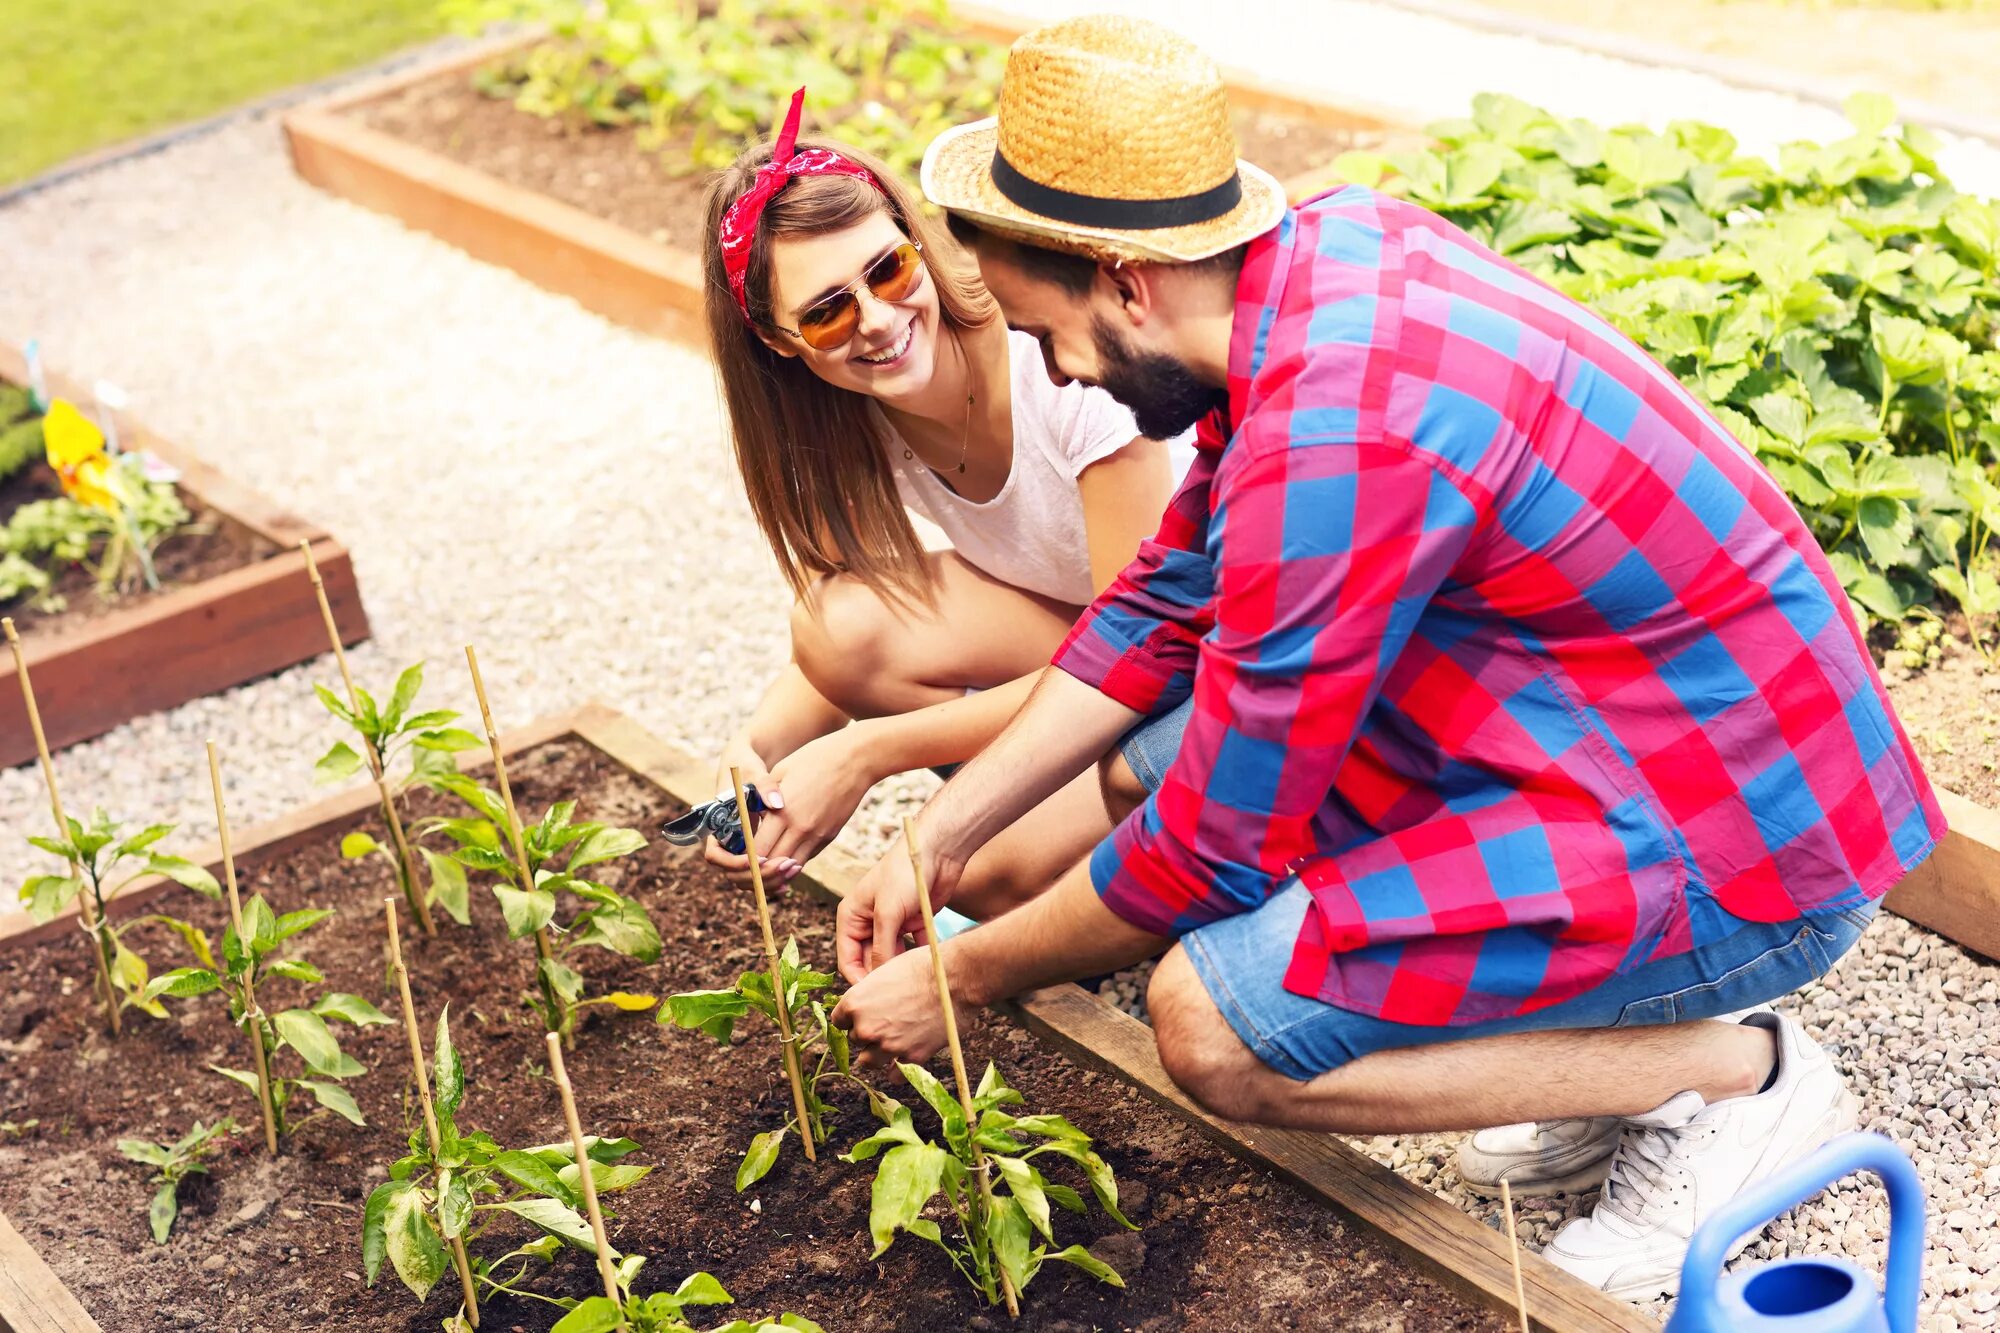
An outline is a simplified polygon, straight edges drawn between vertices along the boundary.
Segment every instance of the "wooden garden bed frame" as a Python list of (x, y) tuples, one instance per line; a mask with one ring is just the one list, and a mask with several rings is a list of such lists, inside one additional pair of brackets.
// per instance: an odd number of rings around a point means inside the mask
[[(1205, 1113), (1166, 1076), (1149, 1028), (1073, 984), (1044, 988), (1000, 1007), (1081, 1065), (1118, 1076), (1239, 1158), (1269, 1169), (1471, 1303), (1509, 1315), (1515, 1311), (1512, 1270), (1504, 1236), (1453, 1205), (1329, 1135), (1231, 1122)], [(1941, 931), (1954, 925), (2000, 948), (2000, 816), (1946, 793), (1953, 829), (1937, 853), (1890, 894), (1890, 908)], [(557, 740), (583, 741), (683, 804), (698, 804), (713, 795), (713, 765), (648, 732), (613, 708), (591, 704), (504, 735), (501, 748), (509, 757)], [(104, 1333), (21, 1236), (0, 1216), (0, 1333)], [(1588, 1287), (1534, 1254), (1521, 1258), (1529, 1320), (1540, 1333), (1656, 1333), (1657, 1325), (1635, 1307)], [(378, 805), (374, 789), (364, 784), (247, 831), (236, 847), (240, 868), (281, 856), (311, 841), (334, 839)], [(836, 899), (869, 868), (845, 849), (831, 848), (812, 862), (796, 884), (829, 901)], [(21, 914), (0, 916), (0, 950), (46, 940), (76, 928), (74, 906), (40, 926)], [(117, 917), (136, 915), (173, 884), (163, 880), (137, 885), (114, 900), (110, 910)], [(219, 871), (221, 850), (213, 843), (191, 852), (191, 859)], [(1989, 903), (1984, 920), (1955, 915), (1983, 891)], [(462, 767), (477, 774), (492, 760), (466, 756)]]
[[(349, 552), (330, 535), (119, 412), (116, 416), (119, 441), (127, 448), (149, 450), (181, 471), (179, 485), (192, 510), (203, 505), (274, 544), (274, 552), (237, 568), (157, 594), (133, 597), (127, 605), (66, 630), (53, 623), (24, 629), (21, 640), (52, 749), (94, 737), (138, 716), (170, 708), (306, 661), (327, 649), (327, 635), (308, 578), (300, 541), (310, 541), (344, 643), (358, 643), (370, 634)], [(0, 768), (33, 761), (35, 751), (11, 654), (0, 654)], [(0, 379), (26, 384), (26, 364), (15, 345), (0, 340)], [(45, 377), (50, 394), (88, 405), (93, 398), (64, 377), (49, 372)]]
[[(284, 116), (283, 125), (298, 173), (311, 184), (436, 236), (484, 261), (499, 265), (620, 325), (698, 345), (704, 343), (700, 257), (690, 250), (660, 242), (546, 195), (517, 185), (364, 125), (348, 113), (355, 107), (446, 74), (465, 72), (541, 39), (532, 32), (477, 43), (464, 52), (378, 80), (369, 81)], [(1337, 104), (1318, 94), (1226, 69), (1232, 103), (1238, 108), (1281, 114), (1331, 128), (1416, 134), (1415, 129), (1387, 111), (1353, 104)], [(1032, 26), (1013, 17), (957, 5), (953, 12), (961, 30), (1005, 45)], [(1328, 180), (1324, 165), (1285, 183), (1292, 194), (1317, 190)]]

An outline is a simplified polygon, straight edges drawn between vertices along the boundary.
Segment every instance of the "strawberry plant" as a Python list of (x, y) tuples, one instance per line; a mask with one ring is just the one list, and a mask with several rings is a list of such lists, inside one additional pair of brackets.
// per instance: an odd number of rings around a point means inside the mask
[[(1117, 1273), (1079, 1244), (1052, 1251), (1051, 1205), (1079, 1215), (1088, 1209), (1077, 1190), (1045, 1178), (1035, 1159), (1051, 1154), (1077, 1164), (1102, 1209), (1123, 1226), (1138, 1229), (1118, 1210), (1116, 1182), (1110, 1167), (1091, 1147), (1091, 1139), (1060, 1115), (1015, 1115), (1000, 1108), (1024, 1102), (989, 1063), (972, 1097), (971, 1121), (959, 1099), (923, 1066), (900, 1062), (898, 1070), (941, 1120), (944, 1144), (922, 1138), (906, 1106), (876, 1093), (870, 1103), (883, 1127), (853, 1147), (841, 1160), (860, 1163), (881, 1154), (872, 1190), (869, 1228), (879, 1257), (902, 1230), (938, 1245), (989, 1306), (1000, 1302), (1004, 1286), (1012, 1293), (1022, 1292), (1047, 1261), (1066, 1262), (1113, 1286), (1125, 1285)], [(959, 1239), (947, 1239), (938, 1224), (923, 1214), (940, 1191), (959, 1226)]]
[[(261, 1044), (268, 1070), (275, 1134), (285, 1136), (297, 1123), (287, 1112), (301, 1091), (308, 1094), (322, 1107), (359, 1126), (366, 1123), (360, 1109), (339, 1081), (367, 1072), (360, 1062), (342, 1050), (327, 1021), (342, 1021), (360, 1027), (392, 1022), (374, 1003), (351, 993), (329, 992), (308, 1006), (268, 1012), (257, 1003), (257, 993), (272, 978), (314, 986), (325, 979), (315, 966), (297, 957), (275, 957), (284, 942), (334, 916), (327, 909), (305, 909), (279, 915), (260, 893), (242, 905), (242, 932), (233, 924), (225, 926), (220, 964), (203, 932), (174, 922), (198, 962), (158, 978), (175, 995), (198, 995), (220, 990), (227, 996), (232, 1024)], [(211, 1065), (213, 1071), (262, 1096), (256, 1072)], [(302, 1075), (281, 1076), (275, 1056), (289, 1047), (303, 1066)]]
[[(836, 984), (834, 975), (803, 968), (796, 939), (788, 939), (779, 961), (786, 1009), (797, 1040), (801, 1065), (817, 1049), (819, 1059), (813, 1073), (804, 1079), (806, 1122), (802, 1132), (809, 1132), (817, 1145), (827, 1142), (829, 1121), (837, 1110), (819, 1094), (821, 1083), (830, 1080), (852, 1082), (873, 1098), (877, 1095), (851, 1072), (847, 1031), (830, 1024), (828, 1005), (835, 997), (818, 995)], [(779, 1016), (769, 973), (746, 970), (733, 987), (670, 995), (660, 1007), (658, 1022), (705, 1033), (721, 1044), (729, 1045), (737, 1022), (755, 1009), (776, 1024)], [(756, 1134), (742, 1159), (734, 1183), (739, 1192), (764, 1177), (775, 1166), (787, 1135), (801, 1128), (795, 1115), (778, 1128)]]
[(174, 824), (154, 824), (126, 837), (122, 826), (99, 807), (87, 825), (67, 817), (67, 839), (30, 835), (29, 843), (68, 862), (68, 873), (30, 876), (17, 893), (33, 921), (45, 924), (86, 893), (91, 909), (86, 927), (116, 994), (114, 1009), (135, 1008), (155, 1018), (168, 1017), (162, 999), (197, 994), (179, 972), (152, 977), (148, 962), (127, 942), (130, 931), (145, 924), (160, 924), (193, 939), (201, 933), (186, 922), (157, 913), (114, 924), (107, 911), (112, 903), (137, 880), (154, 875), (163, 876), (210, 899), (220, 899), (222, 890), (213, 876), (192, 862), (154, 849), (175, 828)]
[[(419, 837), (441, 832), (457, 845), (451, 857), (460, 866), (498, 876), (493, 890), (511, 939), (535, 938), (538, 950), (536, 1005), (549, 1031), (571, 1035), (579, 1009), (598, 1003), (633, 1012), (654, 1007), (656, 997), (619, 991), (585, 999), (585, 978), (562, 960), (575, 950), (594, 946), (647, 964), (659, 960), (660, 936), (642, 904), (582, 875), (582, 871), (641, 850), (646, 838), (633, 829), (574, 820), (576, 801), (554, 803), (537, 823), (521, 828), (522, 867), (510, 853), (510, 816), (502, 796), (458, 773), (428, 779), (432, 788), (459, 798), (474, 812), (470, 816), (428, 818), (418, 826)], [(582, 904), (564, 925), (555, 922), (565, 897)]]
[[(592, 1231), (581, 1213), (580, 1172), (575, 1148), (567, 1142), (522, 1149), (504, 1149), (483, 1131), (460, 1132), (457, 1119), (465, 1097), (465, 1071), (450, 1038), (447, 1010), (438, 1020), (431, 1072), (439, 1147), (433, 1153), (425, 1125), (410, 1127), (409, 1153), (390, 1168), (390, 1179), (371, 1192), (364, 1209), (362, 1245), (366, 1282), (374, 1285), (386, 1260), (410, 1291), (423, 1301), (449, 1269), (448, 1243), (475, 1243), (501, 1215), (522, 1218), (543, 1233), (541, 1239), (490, 1262), (474, 1261), (475, 1278), (496, 1289), (511, 1292), (518, 1275), (500, 1275), (500, 1268), (531, 1255), (551, 1259), (560, 1245), (594, 1253)], [(652, 1169), (622, 1162), (637, 1146), (631, 1139), (592, 1137), (585, 1141), (592, 1181), (600, 1193), (620, 1191), (642, 1179)]]
[(197, 1120), (187, 1135), (172, 1144), (159, 1144), (137, 1139), (119, 1139), (117, 1148), (126, 1159), (156, 1168), (149, 1182), (157, 1187), (148, 1211), (151, 1232), (157, 1244), (165, 1244), (179, 1212), (178, 1187), (187, 1176), (208, 1173), (202, 1160), (215, 1152), (236, 1129), (234, 1121), (226, 1117), (207, 1127)]
[(945, 0), (867, 0), (834, 6), (811, 0), (726, 0), (699, 5), (672, 0), (449, 0), (445, 11), (464, 30), (476, 31), (495, 21), (529, 21), (546, 27), (553, 38), (479, 77), (479, 87), (534, 115), (575, 117), (597, 125), (637, 127), (641, 147), (677, 146), (664, 160), (669, 170), (681, 173), (726, 167), (744, 144), (769, 130), (795, 87), (810, 87), (821, 133), (877, 155), (898, 171), (914, 171), (929, 140), (952, 125), (991, 114), (1004, 63), (1004, 49), (981, 39), (956, 35)]
[[(455, 753), (480, 747), (480, 739), (468, 731), (450, 726), (460, 715), (453, 710), (412, 711), (423, 682), (423, 662), (403, 669), (384, 708), (366, 690), (352, 689), (350, 703), (345, 703), (329, 688), (315, 683), (315, 693), (328, 712), (352, 728), (362, 740), (366, 758), (345, 741), (336, 742), (314, 765), (315, 782), (328, 783), (349, 779), (366, 765), (377, 778), (394, 845), (386, 847), (365, 831), (354, 831), (341, 840), (342, 856), (352, 859), (379, 853), (392, 863), (399, 887), (419, 921), (428, 921), (427, 905), (435, 901), (461, 925), (469, 924), (469, 895), (463, 870), (456, 862), (427, 848), (418, 848), (430, 870), (430, 885), (420, 896), (414, 863), (395, 808), (398, 797), (411, 786), (456, 773)], [(391, 766), (404, 753), (409, 757), (409, 770), (399, 778), (390, 776)]]
[(1889, 99), (1861, 94), (1847, 103), (1853, 134), (1829, 144), (1789, 143), (1774, 164), (1741, 153), (1726, 130), (1681, 120), (1658, 132), (1560, 118), (1508, 96), (1476, 97), (1471, 118), (1434, 125), (1435, 150), (1384, 157), (1350, 153), (1340, 165), (1347, 178), (1395, 191), (1437, 211), (1516, 263), (1595, 308), (1669, 367), (1765, 465), (1818, 536), (1863, 622), (1898, 622), (1932, 599), (1947, 599), (1964, 611), (1980, 650), (2000, 605), (2000, 350), (2000, 207), (1956, 190), (1937, 165), (1938, 142), (1921, 126), (1896, 127)]

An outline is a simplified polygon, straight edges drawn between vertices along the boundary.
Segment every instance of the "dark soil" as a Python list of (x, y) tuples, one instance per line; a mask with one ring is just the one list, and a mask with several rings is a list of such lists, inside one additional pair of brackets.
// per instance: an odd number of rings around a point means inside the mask
[[(638, 1016), (589, 1013), (568, 1062), (587, 1130), (635, 1137), (654, 1174), (611, 1201), (613, 1244), (651, 1257), (645, 1277), (656, 1286), (704, 1268), (723, 1280), (744, 1315), (798, 1310), (838, 1333), (898, 1330), (1504, 1329), (1506, 1320), (1472, 1309), (1339, 1224), (1324, 1208), (1231, 1158), (1115, 1079), (1079, 1069), (1001, 1018), (970, 1017), (966, 1044), (974, 1069), (995, 1058), (1034, 1109), (1063, 1112), (1098, 1139), (1141, 1232), (1058, 1213), (1061, 1241), (1090, 1243), (1130, 1274), (1122, 1293), (1054, 1264), (1032, 1286), (1018, 1324), (983, 1309), (934, 1248), (904, 1236), (878, 1261), (868, 1259), (868, 1172), (825, 1157), (810, 1167), (794, 1151), (746, 1197), (732, 1189), (736, 1160), (752, 1133), (780, 1122), (789, 1100), (770, 1032), (753, 1023), (730, 1050)], [(457, 1296), (448, 1279), (422, 1308), (387, 1270), (373, 1292), (362, 1284), (358, 1209), (405, 1141), (406, 1057), (398, 1028), (338, 1029), (344, 1046), (374, 1071), (349, 1083), (371, 1124), (362, 1130), (324, 1114), (304, 1124), (279, 1162), (263, 1158), (253, 1100), (203, 1067), (241, 1063), (240, 1042), (215, 997), (177, 1002), (167, 1023), (136, 1016), (116, 1047), (87, 1024), (85, 949), (70, 936), (0, 956), (0, 1205), (109, 1333), (188, 1328), (242, 1331), (321, 1327), (349, 1333), (433, 1333)], [(491, 902), (480, 893), (473, 927), (405, 940), (418, 1010), (427, 1023), (447, 1001), (470, 1086), (460, 1122), (519, 1146), (562, 1138), (560, 1103), (543, 1072), (541, 1031), (520, 1001), (532, 951), (506, 940)], [(721, 985), (762, 956), (743, 893), (683, 851), (656, 842), (608, 874), (648, 906), (668, 943), (669, 963), (649, 968), (591, 950), (591, 989)], [(372, 996), (388, 1008), (377, 903), (390, 884), (382, 861), (341, 862), (332, 829), (310, 848), (244, 868), (244, 892), (266, 892), (280, 909), (336, 904), (342, 916), (300, 939), (333, 988)], [(586, 815), (649, 829), (666, 813), (659, 791), (586, 745), (549, 744), (509, 766), (524, 808), (576, 795)], [(226, 1112), (250, 1127), (184, 1195), (182, 1219), (165, 1247), (146, 1233), (147, 1172), (116, 1154), (117, 1137), (169, 1138)], [(779, 900), (777, 930), (797, 935), (809, 960), (829, 957), (831, 916), (821, 904)], [(597, 1281), (588, 1257), (569, 1252), (533, 1281), (540, 1292), (587, 1296)], [(526, 1333), (551, 1327), (555, 1308), (510, 1298), (487, 1306), (485, 1328)], [(164, 968), (172, 938), (149, 927), (134, 939)], [(866, 1108), (848, 1107), (835, 1131), (836, 1147), (862, 1133)], [(173, 904), (218, 931), (216, 906), (187, 894)], [(496, 1255), (521, 1239), (501, 1225), (475, 1247)], [(266, 1005), (296, 1002), (279, 981)]]
[[(538, 117), (515, 109), (510, 102), (478, 92), (461, 73), (418, 83), (352, 111), (365, 124), (524, 188), (535, 190), (663, 243), (698, 251), (709, 172), (673, 173), (668, 164), (686, 161), (684, 141), (649, 152), (638, 147), (636, 129), (603, 127), (580, 120)], [(1238, 112), (1236, 121), (1240, 155), (1285, 181), (1325, 165), (1350, 148), (1374, 145), (1376, 138), (1275, 114)]]
[[(165, 539), (156, 549), (152, 559), (163, 590), (191, 584), (246, 565), (275, 552), (277, 546), (183, 491), (182, 499), (190, 511), (191, 524)], [(122, 595), (101, 596), (92, 571), (74, 565), (65, 567), (53, 580), (52, 591), (65, 598), (63, 610), (48, 612), (37, 610), (28, 596), (0, 605), (25, 637), (32, 633), (49, 639), (71, 631), (84, 622), (121, 610), (152, 594), (142, 583), (138, 591)], [(61, 496), (60, 482), (47, 467), (32, 466), (0, 483), (0, 525), (25, 503)]]
[[(1963, 618), (1955, 614), (1947, 618), (1948, 631), (1940, 639), (1940, 661), (1913, 672), (1891, 664), (1882, 673), (1895, 710), (1933, 783), (1992, 809), (2000, 809), (2000, 666), (1986, 661), (1971, 645)], [(2000, 661), (2000, 628), (1982, 623), (1988, 649)]]

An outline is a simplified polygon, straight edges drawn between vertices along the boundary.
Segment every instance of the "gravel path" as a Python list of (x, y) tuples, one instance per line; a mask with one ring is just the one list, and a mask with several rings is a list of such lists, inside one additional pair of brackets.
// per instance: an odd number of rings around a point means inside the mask
[[(149, 423), (337, 533), (354, 551), (376, 638), (352, 655), (358, 678), (382, 688), (407, 661), (431, 662), (430, 706), (472, 707), (459, 648), (476, 642), (503, 728), (598, 697), (705, 753), (718, 747), (782, 657), (785, 600), (730, 473), (710, 369), (696, 353), (618, 329), (503, 272), (303, 186), (291, 173), (274, 123), (253, 121), (59, 186), (0, 212), (0, 337), (40, 336), (50, 362), (80, 376), (114, 377)], [(1828, 979), (1791, 1003), (1852, 1074), (1871, 1123), (1917, 1152), (1934, 1209), (1925, 1328), (1994, 1328), (2000, 1304), (2000, 1138), (1994, 1109), (2000, 1073), (2000, 972), (1907, 923), (1885, 917)], [(1341, 0), (1316, 5), (1307, 25), (1273, 5), (1208, 10), (1187, 0), (1163, 0), (1145, 8), (1200, 39), (1223, 60), (1431, 115), (1458, 113), (1470, 88), (1505, 88), (1579, 114), (1657, 122), (1690, 111), (1734, 127), (1750, 145), (1839, 131), (1828, 113), (1777, 98)], [(186, 822), (188, 843), (213, 835), (201, 740), (221, 742), (235, 816), (246, 826), (311, 799), (310, 762), (339, 732), (311, 699), (310, 682), (334, 678), (326, 660), (128, 726), (58, 757), (69, 805)], [(1824, 1198), (1773, 1231), (1755, 1253), (1834, 1250), (1879, 1263), (1881, 1196), (1856, 1184)], [(1370, 1139), (1365, 1148), (1457, 1199), (1444, 1139)], [(884, 785), (847, 838), (865, 853), (932, 784), (928, 778)], [(0, 827), (38, 828), (46, 809), (31, 766), (0, 773)], [(2000, 193), (2000, 150), (1961, 143), (1951, 159), (1964, 184)], [(1528, 1240), (1540, 1244), (1564, 1215), (1558, 1202), (1523, 1200)], [(35, 863), (11, 836), (0, 844), (0, 877), (12, 884)], [(1016, 0), (1024, 12), (1054, 12), (1056, 0)]]

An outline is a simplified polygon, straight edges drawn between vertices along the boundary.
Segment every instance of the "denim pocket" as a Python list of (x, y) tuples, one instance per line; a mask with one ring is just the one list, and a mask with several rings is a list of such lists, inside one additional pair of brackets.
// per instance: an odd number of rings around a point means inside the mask
[(1614, 1027), (1657, 1025), (1715, 1017), (1785, 996), (1823, 974), (1831, 966), (1828, 947), (1831, 937), (1802, 922), (1787, 943), (1773, 947), (1711, 979), (1656, 997), (1635, 1000), (1624, 1006)]

